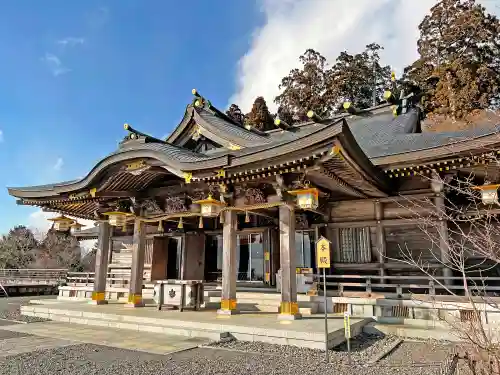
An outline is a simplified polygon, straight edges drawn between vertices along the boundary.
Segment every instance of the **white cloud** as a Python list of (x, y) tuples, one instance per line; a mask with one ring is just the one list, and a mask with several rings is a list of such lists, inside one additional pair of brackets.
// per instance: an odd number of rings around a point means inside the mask
[[(389, 64), (400, 74), (403, 68), (414, 60), (417, 56), (418, 25), (436, 1), (432, 0), (409, 1), (402, 0), (262, 0), (262, 7), (266, 20), (263, 26), (254, 31), (251, 47), (239, 62), (235, 94), (231, 98), (229, 103), (236, 103), (245, 111), (249, 111), (256, 96), (264, 96), (270, 108), (275, 110), (274, 97), (279, 93), (278, 86), (281, 78), (287, 75), (290, 70), (299, 66), (298, 58), (307, 48), (312, 48), (323, 54), (329, 61), (333, 61), (341, 51), (347, 50), (353, 53), (360, 52), (368, 43), (375, 42), (381, 44), (385, 49), (382, 54), (383, 63)], [(499, 14), (500, 0), (482, 1), (489, 11)]]
[(71, 70), (65, 66), (63, 64), (59, 57), (51, 53), (46, 53), (42, 60), (47, 66), (50, 70), (54, 76), (57, 76), (70, 72)]
[(69, 47), (74, 47), (74, 46), (83, 44), (85, 41), (85, 39), (83, 38), (68, 37), (57, 41), (57, 45), (58, 44), (64, 47), (68, 46)]
[(60, 156), (56, 161), (52, 168), (56, 171), (60, 171), (64, 164), (64, 162), (62, 158)]

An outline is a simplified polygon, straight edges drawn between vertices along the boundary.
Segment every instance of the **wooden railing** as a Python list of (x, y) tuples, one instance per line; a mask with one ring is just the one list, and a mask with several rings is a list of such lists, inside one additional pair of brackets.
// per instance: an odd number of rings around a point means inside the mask
[(0, 279), (2, 284), (18, 284), (32, 282), (37, 284), (41, 284), (45, 283), (50, 284), (54, 284), (65, 281), (67, 276), (67, 269), (0, 269)]
[[(413, 294), (426, 294), (431, 296), (455, 294), (460, 295), (465, 294), (464, 279), (461, 277), (446, 277), (438, 276), (434, 277), (426, 276), (415, 276), (411, 275), (405, 276), (356, 275), (326, 275), (326, 282), (327, 290), (337, 291), (339, 296), (343, 296), (352, 292), (362, 292), (368, 295), (377, 293), (387, 296), (408, 297)], [(500, 296), (500, 277), (466, 277), (467, 286), (471, 294), (476, 295)], [(313, 279), (319, 288), (323, 289), (323, 275), (313, 274)]]
[[(80, 286), (84, 286), (93, 285), (94, 281), (95, 273), (93, 272), (68, 272), (66, 279), (68, 285)], [(125, 272), (115, 271), (113, 272), (108, 272), (106, 277), (108, 286), (121, 287), (128, 287), (130, 280), (130, 272)], [(148, 275), (145, 271), (143, 279), (144, 281), (148, 281)]]

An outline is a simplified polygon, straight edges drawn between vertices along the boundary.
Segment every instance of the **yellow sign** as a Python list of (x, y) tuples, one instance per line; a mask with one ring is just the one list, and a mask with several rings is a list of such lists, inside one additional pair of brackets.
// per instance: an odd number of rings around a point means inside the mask
[(350, 321), (350, 314), (347, 312), (345, 312), (344, 315), (344, 323), (345, 337), (349, 339), (351, 338)]
[(322, 236), (316, 242), (316, 254), (317, 268), (330, 268), (331, 266), (330, 253), (330, 246), (331, 244), (329, 240)]

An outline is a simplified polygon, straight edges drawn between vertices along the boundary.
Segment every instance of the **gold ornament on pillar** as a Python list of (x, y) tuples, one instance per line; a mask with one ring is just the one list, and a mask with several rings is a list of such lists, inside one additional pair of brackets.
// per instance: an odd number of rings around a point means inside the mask
[(178, 223), (178, 229), (183, 229), (183, 218), (181, 217)]
[(163, 226), (162, 220), (160, 220), (158, 226), (157, 231), (161, 233), (165, 232), (164, 231), (164, 227)]
[(201, 215), (199, 219), (199, 225), (197, 226), (201, 229), (202, 229), (204, 225), (203, 222), (203, 218)]

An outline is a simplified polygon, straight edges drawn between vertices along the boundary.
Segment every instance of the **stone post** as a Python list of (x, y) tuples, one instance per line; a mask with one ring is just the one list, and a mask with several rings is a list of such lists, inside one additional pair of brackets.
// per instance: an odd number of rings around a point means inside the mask
[(143, 277), (144, 269), (145, 247), (145, 224), (136, 217), (134, 224), (133, 242), (132, 251), (132, 257), (131, 274), (129, 288), (128, 302), (126, 306), (131, 307), (140, 307), (145, 306), (142, 297)]
[(280, 253), (281, 283), (281, 296), (280, 313), (277, 319), (284, 320), (293, 320), (301, 317), (298, 306), (297, 299), (296, 265), (295, 232), (295, 212), (293, 208), (287, 205), (279, 206)]
[(99, 305), (108, 303), (105, 299), (106, 283), (107, 279), (108, 263), (110, 248), (111, 229), (109, 223), (104, 221), (99, 223), (98, 247), (96, 255), (95, 272), (94, 286), (91, 303)]
[(223, 256), (222, 279), (222, 285), (221, 306), (217, 313), (221, 315), (231, 315), (237, 313), (236, 288), (237, 265), (236, 260), (237, 242), (236, 230), (237, 232), (237, 217), (235, 211), (226, 211), (222, 214), (224, 215), (223, 234)]

